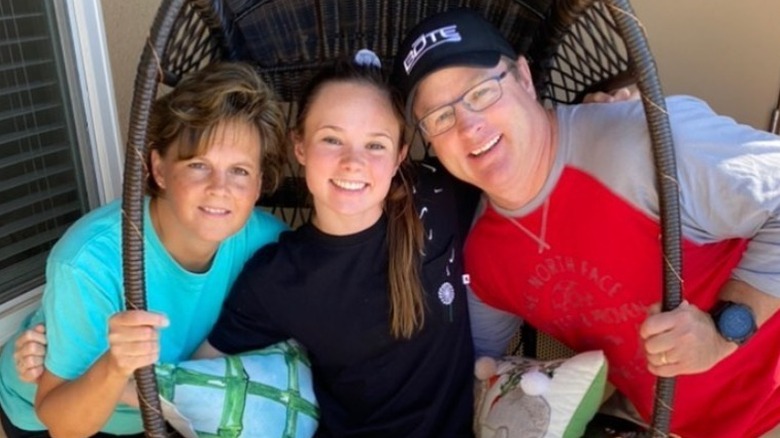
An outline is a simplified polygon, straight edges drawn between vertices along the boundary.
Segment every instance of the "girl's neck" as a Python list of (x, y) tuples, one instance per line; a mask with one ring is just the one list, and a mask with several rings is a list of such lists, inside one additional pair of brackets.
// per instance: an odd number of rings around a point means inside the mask
[(326, 234), (337, 236), (345, 236), (355, 234), (365, 230), (374, 225), (381, 218), (382, 212), (381, 210), (374, 214), (367, 214), (363, 215), (347, 216), (328, 214), (315, 213), (312, 219), (312, 223), (317, 229)]
[(196, 273), (206, 272), (210, 267), (218, 245), (210, 245), (203, 242), (196, 242), (181, 231), (181, 227), (176, 224), (174, 217), (156, 197), (150, 201), (150, 218), (155, 231), (162, 245), (172, 258), (185, 270)]

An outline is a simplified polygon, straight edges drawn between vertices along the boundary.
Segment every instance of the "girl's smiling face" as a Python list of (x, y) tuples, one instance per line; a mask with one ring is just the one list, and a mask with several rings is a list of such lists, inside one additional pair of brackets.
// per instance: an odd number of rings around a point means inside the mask
[(316, 214), (313, 223), (323, 232), (339, 235), (350, 234), (366, 229), (375, 223), (381, 216), (391, 181), (406, 154), (407, 146), (401, 146), (402, 122), (393, 110), (392, 102), (386, 94), (372, 85), (356, 82), (331, 82), (323, 85), (311, 101), (304, 123), (302, 134), (295, 139), (294, 148), (295, 156), (305, 168), (305, 176), (308, 188), (312, 192)]

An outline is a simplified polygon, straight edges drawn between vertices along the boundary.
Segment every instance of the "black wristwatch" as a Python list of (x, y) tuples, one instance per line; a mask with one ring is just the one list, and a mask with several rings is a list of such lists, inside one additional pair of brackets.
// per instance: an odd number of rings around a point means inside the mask
[(744, 304), (728, 301), (718, 301), (710, 311), (717, 330), (725, 339), (738, 345), (742, 345), (756, 332), (757, 328), (754, 314), (751, 308)]

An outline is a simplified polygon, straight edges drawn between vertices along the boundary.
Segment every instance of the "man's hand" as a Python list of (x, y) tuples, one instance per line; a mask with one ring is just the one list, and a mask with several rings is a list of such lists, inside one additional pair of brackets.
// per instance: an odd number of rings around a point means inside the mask
[(649, 316), (640, 327), (640, 335), (643, 342), (649, 370), (652, 374), (662, 377), (671, 377), (679, 375), (700, 373), (708, 370), (737, 349), (737, 345), (724, 339), (718, 332), (710, 315), (684, 300), (680, 307), (668, 312), (661, 312), (660, 302), (651, 307)]
[(13, 355), (17, 373), (22, 381), (32, 383), (36, 383), (43, 372), (43, 367), (46, 350), (46, 342), (45, 329), (44, 325), (40, 324), (24, 332), (15, 340), (15, 349)]
[(637, 100), (641, 97), (637, 86), (632, 85), (630, 86), (621, 88), (607, 92), (600, 92), (590, 93), (584, 96), (583, 103), (610, 103)]

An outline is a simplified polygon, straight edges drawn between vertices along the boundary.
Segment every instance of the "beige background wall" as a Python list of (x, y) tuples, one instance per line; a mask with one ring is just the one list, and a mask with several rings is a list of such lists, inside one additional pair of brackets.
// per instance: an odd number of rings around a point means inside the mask
[(138, 64), (142, 50), (161, 0), (100, 0), (105, 24), (105, 29), (116, 99), (118, 117), (121, 130), (121, 138), (124, 143), (127, 139), (127, 127), (129, 122), (134, 82)]
[[(732, 116), (739, 121), (763, 129), (767, 127), (771, 110), (775, 107), (780, 89), (780, 26), (776, 23), (780, 13), (780, 0), (632, 0), (632, 5), (645, 27), (651, 48), (654, 53), (666, 94), (691, 94), (707, 100), (718, 112)], [(131, 102), (133, 82), (141, 49), (161, 0), (101, 0), (105, 22), (122, 135), (125, 140)]]
[(731, 115), (739, 121), (763, 129), (767, 128), (771, 111), (776, 106), (780, 87), (780, 0), (630, 0), (636, 13), (645, 26), (651, 48), (655, 57), (666, 94), (691, 94), (704, 98), (720, 113)]

